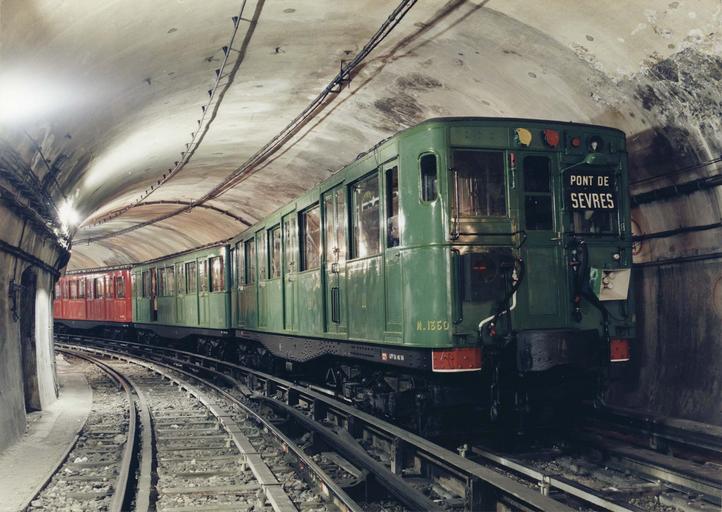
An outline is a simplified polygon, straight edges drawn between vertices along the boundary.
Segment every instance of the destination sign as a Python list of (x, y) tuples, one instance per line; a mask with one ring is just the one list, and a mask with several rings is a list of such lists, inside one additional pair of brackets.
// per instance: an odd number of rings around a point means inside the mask
[(568, 206), (573, 210), (613, 210), (617, 208), (614, 186), (614, 178), (611, 173), (597, 174), (589, 174), (577, 172), (569, 172), (566, 177), (567, 199)]

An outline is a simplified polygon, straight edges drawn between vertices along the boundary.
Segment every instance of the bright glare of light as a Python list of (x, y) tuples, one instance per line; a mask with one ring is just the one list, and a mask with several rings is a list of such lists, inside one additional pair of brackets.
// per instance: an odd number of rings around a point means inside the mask
[(70, 228), (75, 226), (81, 221), (80, 216), (76, 209), (75, 209), (71, 200), (67, 200), (59, 207), (58, 212), (59, 217), (62, 227), (63, 231), (67, 234)]
[(29, 120), (51, 114), (56, 110), (69, 104), (75, 95), (68, 87), (61, 86), (57, 80), (53, 80), (32, 72), (17, 71), (0, 72), (0, 122), (9, 123)]

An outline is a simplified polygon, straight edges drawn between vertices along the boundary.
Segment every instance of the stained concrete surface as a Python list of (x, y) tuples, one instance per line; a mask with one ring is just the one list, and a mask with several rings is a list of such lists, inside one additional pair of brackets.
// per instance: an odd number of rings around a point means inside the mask
[(23, 509), (59, 463), (87, 418), (92, 404), (92, 392), (83, 374), (75, 369), (59, 355), (58, 360), (57, 371), (61, 392), (58, 400), (42, 411), (31, 413), (28, 418), (28, 427), (21, 439), (0, 454), (0, 512), (15, 512)]

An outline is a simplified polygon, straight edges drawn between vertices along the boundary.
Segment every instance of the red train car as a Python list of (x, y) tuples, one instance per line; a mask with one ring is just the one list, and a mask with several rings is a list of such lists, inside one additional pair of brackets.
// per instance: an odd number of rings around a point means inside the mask
[(53, 305), (53, 311), (56, 322), (75, 328), (92, 328), (100, 325), (132, 322), (132, 289), (130, 269), (126, 268), (100, 272), (69, 274), (60, 278), (55, 288), (55, 299)]

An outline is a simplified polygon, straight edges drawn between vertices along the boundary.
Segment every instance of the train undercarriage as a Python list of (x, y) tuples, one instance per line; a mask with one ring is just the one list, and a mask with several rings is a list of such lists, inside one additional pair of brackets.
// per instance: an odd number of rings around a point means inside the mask
[(129, 341), (180, 349), (228, 361), (315, 386), (321, 391), (332, 393), (358, 408), (427, 436), (450, 435), (497, 428), (508, 433), (523, 434), (529, 430), (567, 425), (572, 422), (576, 406), (583, 400), (596, 398), (604, 390), (602, 368), (582, 369), (569, 365), (551, 365), (543, 371), (519, 371), (518, 351), (514, 340), (502, 349), (489, 347), (485, 351), (482, 371), (450, 374), (402, 368), (328, 355), (304, 361), (292, 361), (275, 355), (259, 341), (240, 339), (236, 337), (192, 334), (180, 337), (165, 337), (152, 330), (130, 325), (98, 325), (90, 330), (56, 324), (58, 332), (90, 334), (109, 339)]

